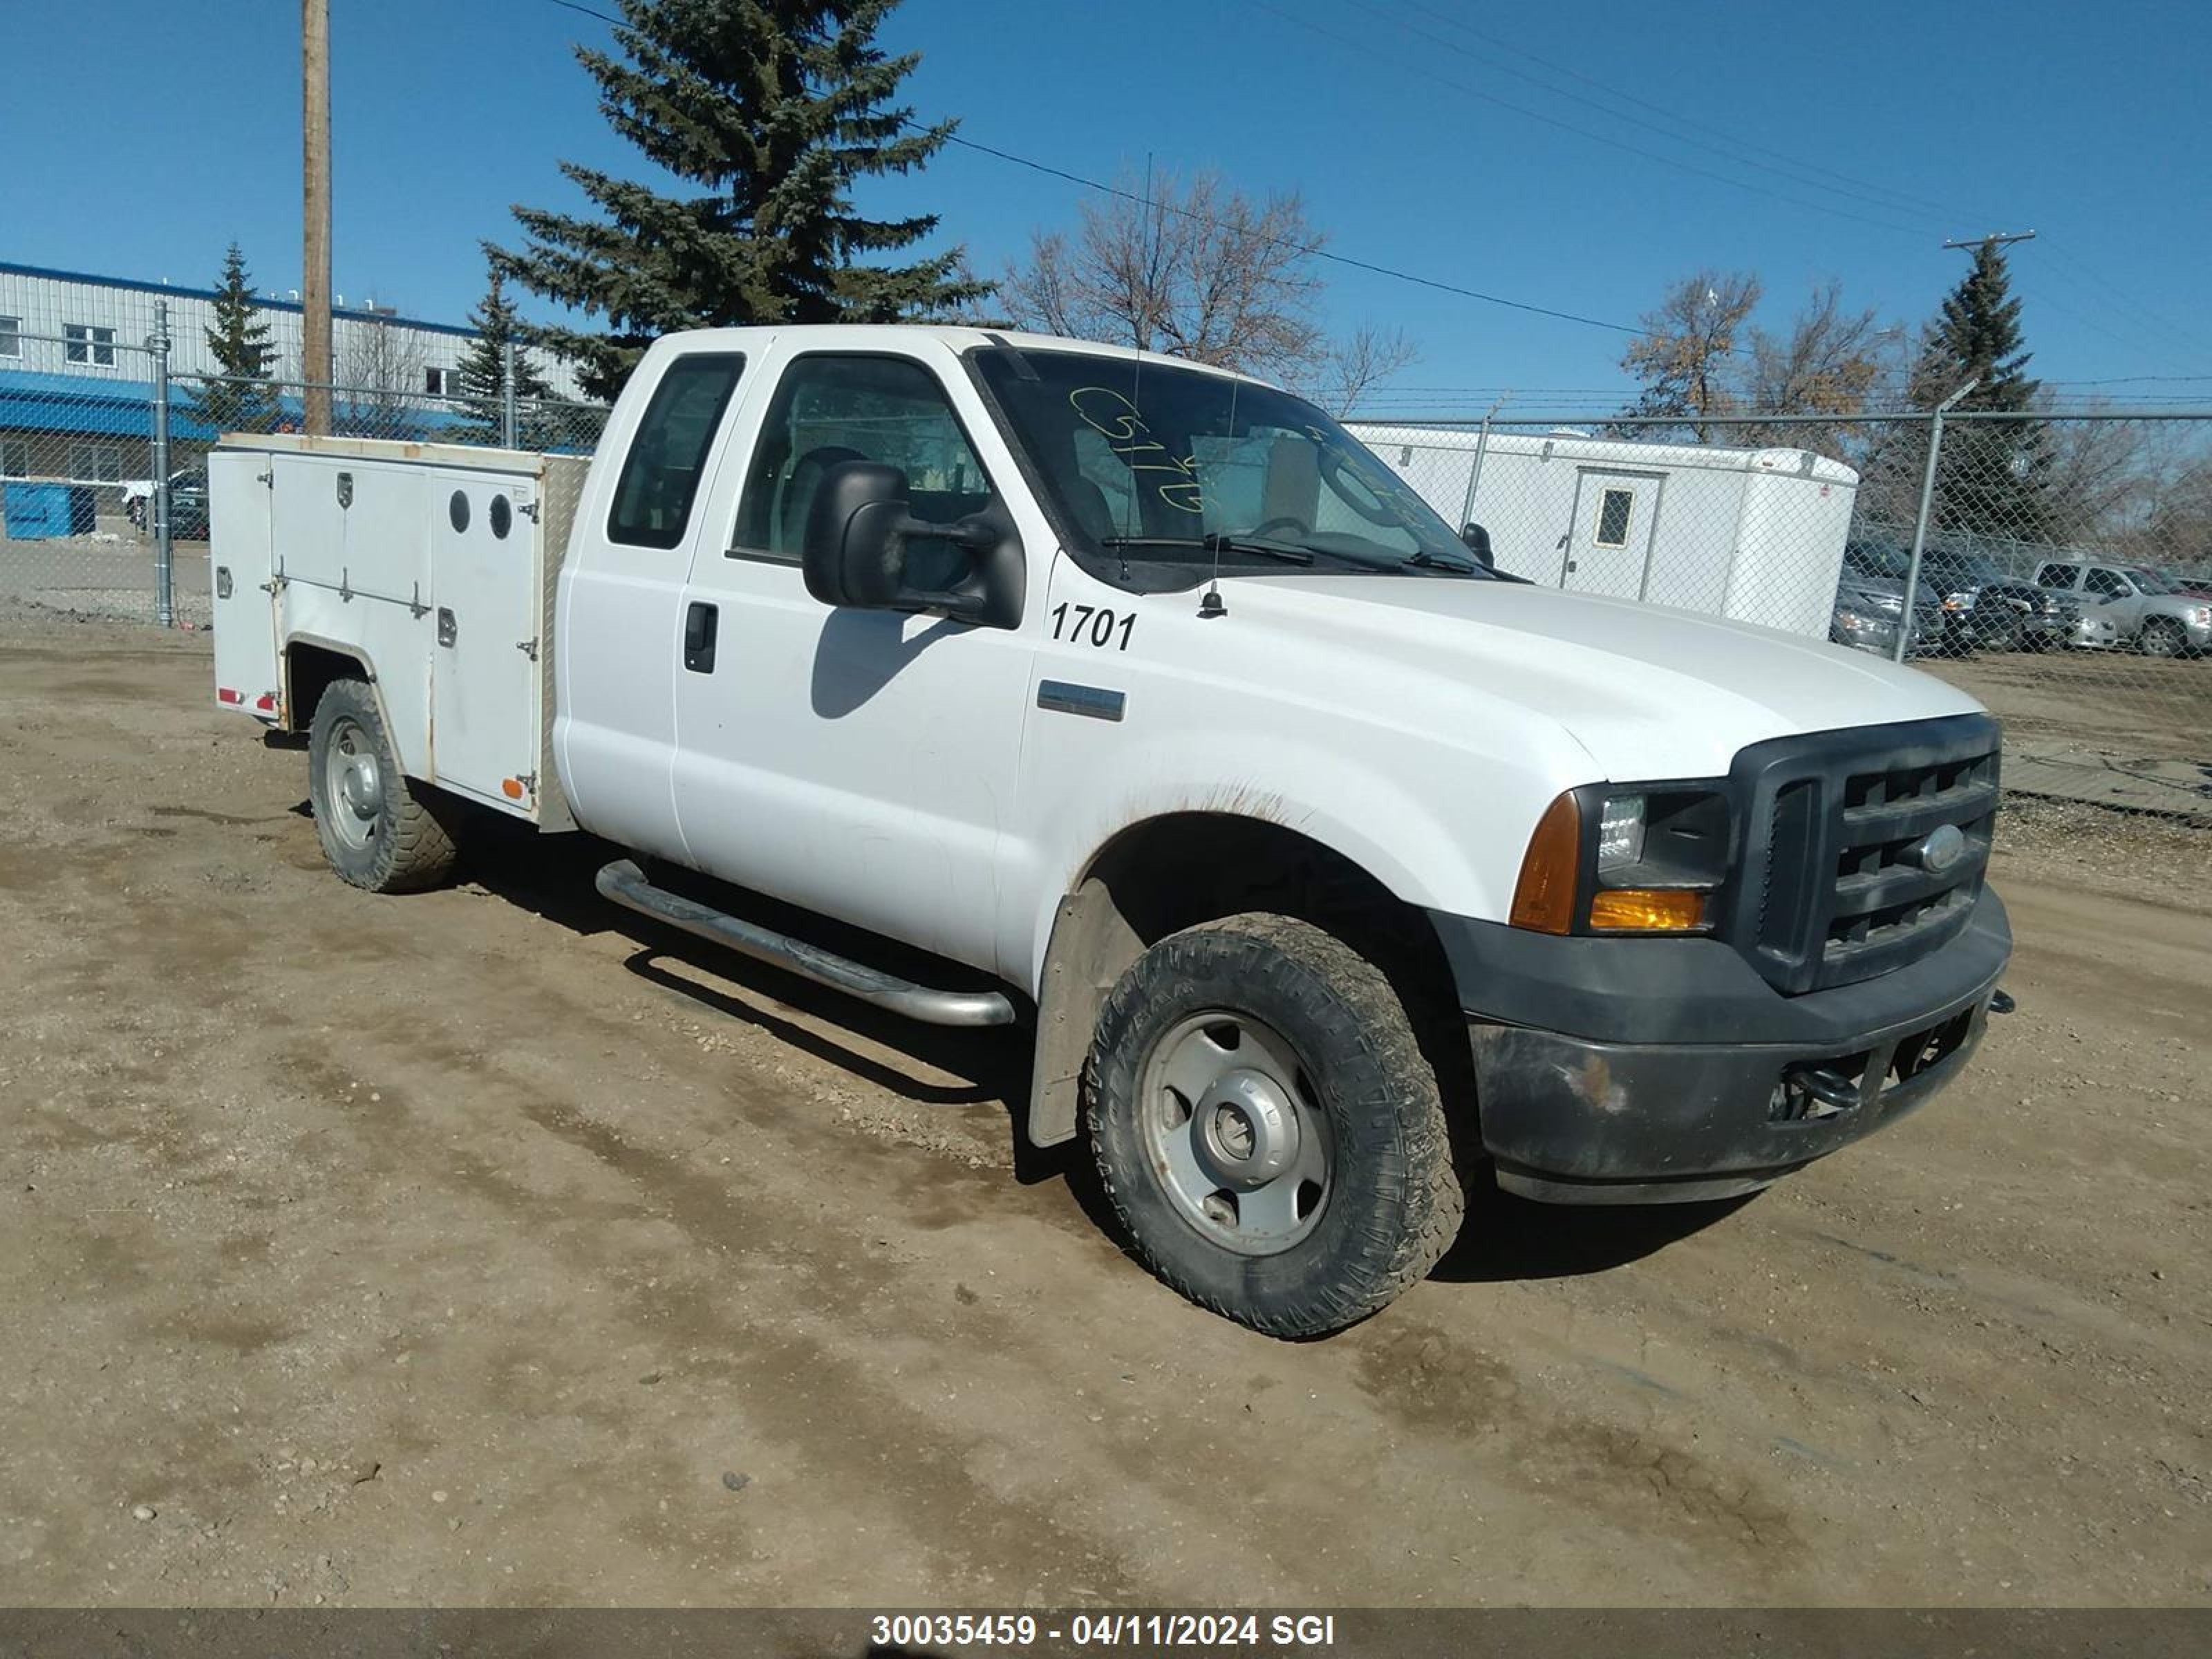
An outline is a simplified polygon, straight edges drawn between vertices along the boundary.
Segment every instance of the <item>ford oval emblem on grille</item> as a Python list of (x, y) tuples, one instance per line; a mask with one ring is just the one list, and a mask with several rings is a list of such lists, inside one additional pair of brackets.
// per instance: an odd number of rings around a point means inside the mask
[(1963, 832), (1955, 824), (1939, 825), (1909, 848), (1911, 860), (1932, 873), (1940, 874), (1949, 871), (1965, 859), (1969, 846)]

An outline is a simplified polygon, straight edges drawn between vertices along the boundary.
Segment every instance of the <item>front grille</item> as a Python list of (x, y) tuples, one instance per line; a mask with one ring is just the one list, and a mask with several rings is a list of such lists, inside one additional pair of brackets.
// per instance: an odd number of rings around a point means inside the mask
[[(1720, 929), (1777, 988), (1792, 994), (1869, 979), (1924, 957), (1964, 930), (1982, 888), (1998, 796), (1998, 732), (1994, 720), (1982, 714), (1777, 739), (1745, 749), (1730, 773), (1750, 833), (1742, 881), (1723, 915)], [(1956, 829), (1964, 844), (1954, 863), (1937, 870), (1923, 862), (1929, 837), (1946, 825)]]

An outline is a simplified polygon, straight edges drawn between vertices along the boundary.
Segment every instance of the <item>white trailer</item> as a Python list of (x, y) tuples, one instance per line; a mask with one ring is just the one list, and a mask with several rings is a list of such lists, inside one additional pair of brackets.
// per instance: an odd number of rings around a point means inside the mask
[(1828, 639), (1840, 568), (1859, 479), (1851, 467), (1805, 450), (1725, 448), (1604, 440), (1570, 431), (1531, 434), (1350, 422), (1348, 427), (1456, 529), (1480, 523), (1489, 534), (1498, 568), (1543, 586), (1638, 599), (1765, 626), (1815, 639)]

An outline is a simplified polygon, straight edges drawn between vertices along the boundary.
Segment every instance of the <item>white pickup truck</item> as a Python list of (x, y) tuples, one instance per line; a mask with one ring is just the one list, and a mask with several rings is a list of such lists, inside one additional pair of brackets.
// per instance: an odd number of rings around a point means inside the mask
[[(1936, 679), (1803, 638), (1495, 575), (1384, 465), (1314, 406), (1256, 380), (1130, 350), (964, 328), (846, 327), (709, 331), (661, 339), (627, 386), (595, 459), (337, 440), (234, 436), (211, 459), (217, 701), (308, 739), (312, 805), (328, 860), (349, 882), (394, 892), (441, 881), (487, 811), (615, 843), (597, 884), (607, 899), (920, 1020), (1034, 1029), (1027, 1136), (1042, 1147), (1085, 1133), (1129, 1237), (1165, 1282), (1209, 1309), (1283, 1336), (1326, 1333), (1376, 1311), (1428, 1271), (1453, 1240), (1470, 1186), (1565, 1204), (1709, 1199), (1752, 1191), (1905, 1114), (1956, 1076), (1978, 1044), (2011, 946), (2004, 909), (1983, 882), (1997, 799), (1998, 729), (1976, 702)], [(944, 962), (927, 984), (749, 920), (736, 885)]]

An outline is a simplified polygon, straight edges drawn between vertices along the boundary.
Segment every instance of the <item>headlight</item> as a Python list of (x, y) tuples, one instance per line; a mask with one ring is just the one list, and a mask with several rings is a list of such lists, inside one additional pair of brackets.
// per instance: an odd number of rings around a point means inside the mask
[(2197, 626), (2212, 626), (2212, 606), (2198, 606), (2193, 613), (2193, 619)]
[(1952, 592), (1942, 600), (1942, 608), (1947, 611), (1960, 611), (1973, 609), (1975, 598), (1972, 593)]
[(1599, 823), (1597, 853), (1597, 866), (1601, 880), (1611, 873), (1639, 862), (1644, 853), (1645, 798), (1639, 793), (1607, 796), (1603, 805)]
[(1510, 920), (1517, 927), (1553, 933), (1663, 933), (1705, 931), (1733, 857), (1731, 811), (1719, 783), (1668, 783), (1620, 788), (1591, 786), (1562, 793), (1548, 806), (1532, 836), (1516, 884)]

